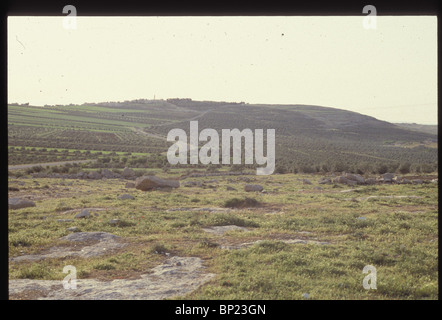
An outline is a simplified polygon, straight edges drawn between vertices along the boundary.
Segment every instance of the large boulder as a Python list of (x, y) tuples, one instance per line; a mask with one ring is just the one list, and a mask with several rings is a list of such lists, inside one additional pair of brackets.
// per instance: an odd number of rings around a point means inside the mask
[(392, 182), (394, 177), (395, 177), (395, 174), (393, 173), (386, 173), (382, 175), (382, 178), (383, 182), (390, 182), (390, 183)]
[(356, 185), (357, 183), (356, 181), (347, 179), (347, 178), (343, 176), (340, 176), (336, 178), (333, 181), (333, 182), (338, 183), (340, 183), (348, 185)]
[(259, 191), (259, 192), (263, 190), (263, 187), (260, 185), (248, 184), (244, 186), (244, 189), (246, 192)]
[(34, 202), (29, 200), (17, 198), (9, 198), (8, 201), (8, 205), (9, 209), (19, 209), (29, 207), (34, 207), (36, 206)]
[(365, 179), (360, 175), (359, 174), (355, 174), (347, 173), (345, 176), (348, 180), (355, 181), (359, 184), (363, 184), (365, 183)]
[(177, 188), (180, 186), (180, 182), (178, 180), (162, 179), (155, 176), (143, 176), (135, 180), (135, 188), (139, 190), (146, 191), (159, 188)]

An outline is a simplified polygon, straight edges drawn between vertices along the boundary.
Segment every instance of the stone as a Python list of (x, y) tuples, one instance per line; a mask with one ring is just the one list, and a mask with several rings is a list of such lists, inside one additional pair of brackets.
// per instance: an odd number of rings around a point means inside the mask
[(346, 173), (345, 178), (349, 179), (347, 180), (355, 181), (359, 184), (364, 184), (365, 182), (365, 180), (361, 175), (357, 174)]
[(119, 224), (121, 220), (117, 219), (113, 219), (109, 221), (109, 224), (114, 225), (115, 225)]
[(407, 178), (403, 178), (401, 182), (403, 184), (411, 184), (411, 181), (408, 179)]
[(258, 185), (248, 184), (244, 186), (244, 190), (247, 192), (255, 191), (259, 191), (259, 192), (263, 190), (263, 187), (260, 185)]
[(26, 199), (14, 198), (8, 198), (8, 208), (13, 210), (15, 209), (19, 209), (29, 207), (35, 207), (36, 205), (34, 202)]
[(340, 176), (336, 178), (333, 181), (336, 183), (340, 183), (350, 185), (356, 185), (357, 183), (356, 181), (347, 179), (347, 178), (343, 176)]
[(70, 219), (57, 219), (57, 222), (71, 222), (74, 220)]
[(423, 180), (419, 179), (414, 179), (410, 181), (413, 183), (411, 184), (422, 184), (423, 182)]
[(332, 182), (330, 178), (322, 178), (317, 182), (320, 184), (331, 184)]
[(105, 178), (110, 178), (114, 177), (114, 176), (113, 172), (108, 169), (102, 169), (101, 172), (102, 177)]
[(65, 229), (70, 232), (80, 232), (80, 229), (77, 227), (72, 227)]
[(311, 185), (312, 184), (310, 180), (306, 179), (304, 179), (302, 180), (303, 184)]
[(121, 175), (123, 176), (121, 177), (128, 178), (133, 177), (135, 176), (135, 172), (131, 169), (127, 167), (125, 167)]
[(238, 191), (236, 189), (230, 186), (227, 186), (226, 189), (228, 191)]
[(162, 179), (155, 176), (143, 176), (135, 180), (135, 188), (139, 190), (146, 191), (159, 188), (177, 188), (180, 186), (180, 182), (178, 180)]
[(75, 242), (94, 241), (105, 241), (118, 239), (119, 237), (115, 235), (109, 233), (103, 232), (79, 232), (77, 233), (68, 235), (59, 239), (64, 240)]
[(82, 211), (75, 216), (75, 218), (89, 218), (91, 215), (89, 211), (90, 210), (84, 209)]
[(89, 172), (87, 175), (87, 178), (92, 179), (100, 179), (102, 178), (101, 174), (96, 171), (91, 171), (93, 172)]
[(382, 178), (384, 182), (392, 182), (394, 177), (395, 177), (395, 174), (393, 173), (386, 173), (382, 175)]
[(187, 181), (182, 184), (185, 187), (202, 187), (202, 182), (198, 181)]
[(122, 194), (124, 195), (120, 195), (118, 198), (118, 199), (123, 200), (131, 200), (135, 199), (132, 195), (128, 194)]
[(377, 182), (375, 178), (369, 178), (365, 179), (365, 184), (370, 185), (376, 184), (376, 182)]
[(131, 182), (127, 182), (125, 185), (125, 188), (135, 188), (135, 183)]
[(77, 279), (77, 288), (74, 290), (65, 290), (60, 280), (11, 279), (9, 282), (8, 288), (10, 297), (18, 296), (31, 291), (36, 294), (35, 299), (56, 300), (160, 300), (177, 298), (187, 295), (202, 285), (216, 277), (216, 274), (207, 273), (202, 259), (195, 257), (178, 257), (174, 256), (169, 258), (162, 264), (155, 267), (149, 272), (142, 274), (137, 279), (117, 279), (110, 281), (103, 281), (96, 279)]

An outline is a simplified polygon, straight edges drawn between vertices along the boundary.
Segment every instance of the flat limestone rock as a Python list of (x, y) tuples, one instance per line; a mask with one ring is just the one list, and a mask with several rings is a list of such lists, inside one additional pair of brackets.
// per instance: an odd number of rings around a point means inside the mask
[(34, 202), (29, 200), (16, 198), (9, 198), (8, 201), (8, 208), (11, 209), (19, 209), (29, 207), (34, 207), (36, 206)]
[(93, 279), (76, 279), (76, 289), (64, 289), (62, 280), (37, 280), (25, 279), (9, 280), (9, 294), (12, 298), (16, 295), (22, 295), (25, 291), (28, 295), (35, 291), (36, 299), (49, 300), (160, 300), (168, 298), (182, 296), (193, 291), (214, 277), (214, 274), (204, 272), (205, 267), (202, 264), (202, 259), (195, 257), (177, 257), (175, 256), (167, 260), (162, 264), (152, 269), (152, 273), (141, 275), (141, 279), (130, 280), (122, 279), (118, 279), (110, 281), (100, 281)]
[[(280, 241), (289, 244), (307, 244), (324, 245), (328, 245), (329, 243), (330, 242), (321, 241), (306, 239), (280, 239), (276, 241)], [(236, 245), (224, 245), (220, 246), (221, 249), (225, 249), (229, 250), (240, 249), (250, 247), (261, 242), (266, 241), (266, 239), (261, 239), (263, 240), (259, 240), (251, 242), (244, 243)]]
[(225, 234), (226, 232), (233, 231), (249, 231), (247, 228), (234, 225), (227, 225), (225, 226), (212, 226), (214, 227), (203, 228), (204, 231), (210, 233), (221, 235)]
[(50, 248), (47, 253), (26, 255), (9, 258), (10, 262), (33, 261), (37, 261), (47, 259), (72, 257), (89, 258), (106, 254), (116, 249), (122, 248), (127, 245), (117, 241), (120, 237), (104, 232), (75, 232), (59, 239), (76, 243), (79, 242), (93, 241), (97, 243), (86, 245), (78, 251), (78, 247), (74, 248), (63, 246), (55, 246)]

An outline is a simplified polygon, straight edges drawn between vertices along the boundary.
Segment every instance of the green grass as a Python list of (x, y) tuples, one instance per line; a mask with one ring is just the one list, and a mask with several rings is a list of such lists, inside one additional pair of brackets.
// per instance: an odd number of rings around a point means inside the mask
[[(143, 274), (166, 258), (164, 252), (180, 256), (198, 256), (204, 260), (208, 272), (216, 273), (215, 278), (183, 299), (303, 299), (303, 294), (308, 292), (310, 299), (438, 299), (438, 193), (437, 184), (361, 186), (362, 191), (343, 193), (332, 185), (321, 185), (322, 191), (315, 190), (316, 182), (313, 176), (287, 174), (256, 177), (256, 181), (269, 191), (278, 188), (276, 192), (250, 194), (242, 190), (245, 182), (228, 182), (233, 177), (217, 177), (217, 189), (192, 187), (146, 192), (124, 188), (125, 181), (113, 180), (72, 180), (74, 184), (66, 189), (59, 179), (33, 179), (39, 182), (39, 187), (30, 179), (23, 179), (25, 186), (18, 185), (16, 181), (10, 181), (9, 185), (20, 189), (23, 194), (40, 196), (36, 207), (9, 211), (9, 256), (37, 253), (61, 243), (58, 239), (68, 234), (66, 228), (76, 226), (82, 231), (104, 231), (123, 237), (128, 244), (124, 250), (100, 257), (88, 259), (73, 258), (44, 260), (34, 263), (9, 263), (10, 279), (26, 278), (35, 279), (64, 279), (63, 266), (70, 264), (76, 266), (79, 278), (120, 278), (132, 273)], [(75, 214), (62, 215), (63, 210), (85, 207), (107, 208), (88, 219), (62, 223), (56, 219), (72, 219)], [(248, 228), (250, 232), (230, 232), (221, 237), (204, 232), (205, 227), (231, 224)], [(368, 264), (377, 268), (377, 290), (365, 290), (361, 284), (365, 276), (361, 271)], [(190, 208), (225, 207), (226, 199), (241, 204), (237, 209), (224, 212), (197, 211), (193, 210), (167, 211), (171, 208)], [(348, 198), (373, 195), (418, 195), (424, 198), (376, 199), (369, 201), (349, 201)], [(237, 243), (253, 242), (259, 239), (265, 240), (251, 246), (236, 250), (227, 250), (216, 247), (220, 242)], [(309, 244), (285, 244), (282, 239), (313, 239), (329, 243), (325, 245)], [(255, 207), (242, 206), (241, 201), (250, 197), (260, 203)], [(118, 195), (128, 192), (136, 197), (133, 201), (118, 200)], [(314, 185), (302, 185), (302, 178), (309, 178)], [(110, 219), (120, 219), (121, 223), (117, 225), (108, 224)], [(235, 187), (239, 191), (226, 191), (228, 185)], [(175, 170), (173, 176), (181, 175), (185, 171)], [(211, 178), (194, 178), (203, 182)], [(164, 178), (173, 175), (162, 173)]]

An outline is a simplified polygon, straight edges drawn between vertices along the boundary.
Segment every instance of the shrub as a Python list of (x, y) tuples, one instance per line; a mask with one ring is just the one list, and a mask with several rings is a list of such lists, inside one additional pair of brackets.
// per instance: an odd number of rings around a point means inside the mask
[(229, 208), (240, 208), (251, 207), (255, 207), (259, 205), (259, 203), (256, 199), (245, 197), (247, 198), (241, 199), (237, 198), (233, 198), (225, 201), (224, 203), (224, 207)]

